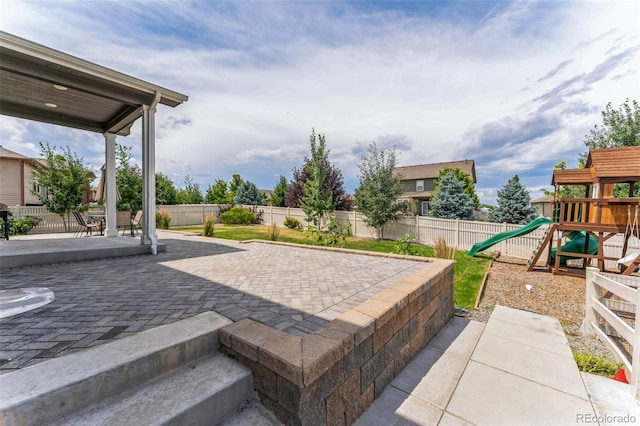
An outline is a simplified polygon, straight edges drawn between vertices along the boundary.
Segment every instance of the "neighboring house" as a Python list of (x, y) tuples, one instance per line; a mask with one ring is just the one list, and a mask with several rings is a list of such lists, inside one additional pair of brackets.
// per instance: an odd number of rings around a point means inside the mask
[(429, 211), (429, 201), (435, 190), (435, 181), (438, 177), (441, 170), (447, 168), (457, 168), (461, 170), (471, 177), (472, 181), (476, 184), (476, 176), (474, 160), (458, 161), (398, 167), (397, 166), (394, 172), (402, 176), (403, 193), (400, 199), (405, 200), (411, 203), (415, 203), (416, 211), (421, 215), (427, 215)]
[[(32, 172), (37, 166), (47, 167), (40, 159), (31, 158), (12, 151), (0, 146), (0, 202), (9, 206), (42, 206), (42, 204), (32, 192), (33, 191), (43, 195), (46, 194), (47, 189), (34, 184), (32, 178)], [(89, 188), (83, 196), (82, 204), (88, 204), (91, 199), (91, 192)], [(90, 171), (90, 177), (95, 178), (95, 174)]]
[(47, 189), (34, 185), (32, 178), (32, 171), (40, 164), (39, 160), (27, 157), (0, 146), (0, 202), (9, 206), (19, 206), (42, 205), (36, 197), (31, 191), (42, 193)]
[(551, 217), (552, 209), (552, 205), (554, 200), (554, 196), (544, 196), (531, 201), (531, 206), (535, 209), (538, 216)]

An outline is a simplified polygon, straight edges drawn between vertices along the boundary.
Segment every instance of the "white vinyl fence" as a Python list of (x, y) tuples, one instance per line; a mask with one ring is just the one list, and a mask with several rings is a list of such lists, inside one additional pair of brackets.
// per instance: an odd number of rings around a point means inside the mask
[[(402, 218), (385, 226), (383, 234), (384, 239), (396, 239), (410, 234), (420, 244), (433, 245), (437, 237), (443, 237), (448, 244), (462, 250), (468, 250), (477, 242), (481, 242), (499, 232), (518, 229), (521, 225), (475, 221), (469, 221), (442, 219), (420, 216)], [(208, 214), (213, 214), (217, 219), (220, 209), (220, 205), (197, 204), (199, 205), (158, 205), (157, 210), (163, 210), (171, 214), (171, 226), (202, 225)], [(529, 259), (543, 236), (546, 228), (542, 227), (529, 234), (504, 241), (490, 248), (489, 251), (499, 251), (502, 255), (523, 259)], [(42, 219), (40, 223), (32, 232), (38, 233), (64, 232), (63, 220), (58, 215), (50, 213), (43, 207), (18, 207), (9, 207), (15, 217), (32, 216)], [(300, 209), (283, 207), (257, 206), (263, 213), (264, 225), (275, 223), (279, 226), (284, 226), (285, 217), (297, 218), (303, 226), (307, 225), (304, 212)], [(340, 224), (350, 223), (352, 234), (357, 237), (368, 238), (376, 237), (375, 230), (367, 226), (362, 215), (355, 212), (335, 211), (336, 221)], [(622, 255), (622, 236), (619, 235), (605, 242), (605, 254), (614, 257)], [(631, 238), (629, 246), (640, 248), (640, 241)], [(616, 267), (613, 263), (607, 267)]]
[(597, 268), (588, 267), (586, 278), (586, 290), (585, 319), (583, 325), (587, 332), (597, 335), (623, 363), (627, 378), (631, 386), (631, 392), (636, 399), (640, 399), (640, 311), (638, 307), (640, 303), (640, 278), (598, 272)]

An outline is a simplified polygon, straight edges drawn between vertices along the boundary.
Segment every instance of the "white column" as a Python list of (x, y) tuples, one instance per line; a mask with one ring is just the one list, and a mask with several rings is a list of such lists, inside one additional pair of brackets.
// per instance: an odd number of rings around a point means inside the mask
[(115, 165), (115, 143), (116, 135), (112, 133), (105, 133), (105, 157), (106, 161), (105, 180), (105, 194), (106, 206), (105, 210), (106, 218), (106, 228), (105, 235), (109, 237), (117, 236), (116, 221), (116, 203), (117, 195)]
[(155, 107), (152, 109), (147, 105), (143, 106), (142, 123), (142, 151), (143, 203), (143, 223), (141, 240), (141, 244), (151, 244), (157, 241), (156, 228), (156, 207), (155, 168)]

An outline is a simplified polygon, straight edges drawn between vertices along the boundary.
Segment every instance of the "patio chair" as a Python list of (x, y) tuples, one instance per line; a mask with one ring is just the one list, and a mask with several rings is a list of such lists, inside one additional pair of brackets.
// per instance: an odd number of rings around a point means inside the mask
[(131, 211), (117, 211), (116, 214), (116, 226), (117, 230), (121, 231), (123, 236), (125, 235), (125, 231), (130, 230), (131, 236), (134, 236), (131, 217)]
[(142, 222), (143, 212), (142, 210), (138, 210), (135, 216), (131, 221), (132, 232), (135, 234), (136, 229), (140, 230), (142, 233), (142, 227), (141, 229)]
[(91, 235), (92, 230), (95, 228), (101, 227), (101, 223), (93, 221), (86, 221), (80, 212), (76, 211), (72, 211), (73, 214), (77, 223), (77, 227), (73, 237), (80, 237), (84, 231), (86, 234)]

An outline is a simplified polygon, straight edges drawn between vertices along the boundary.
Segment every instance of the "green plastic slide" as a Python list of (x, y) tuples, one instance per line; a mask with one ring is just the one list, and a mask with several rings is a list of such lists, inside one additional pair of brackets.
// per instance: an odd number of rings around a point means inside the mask
[(485, 241), (474, 244), (470, 251), (468, 253), (469, 256), (474, 256), (477, 252), (485, 250), (494, 245), (502, 241), (512, 238), (528, 234), (543, 225), (553, 224), (554, 222), (548, 218), (544, 217), (538, 217), (523, 227), (512, 231), (506, 231), (496, 234)]
[[(586, 236), (586, 232), (582, 231), (575, 231), (570, 233), (567, 237), (568, 242), (561, 247), (561, 252), (584, 253)], [(588, 254), (595, 255), (598, 251), (598, 241), (593, 236), (589, 235)], [(565, 255), (560, 255), (560, 265), (565, 266), (567, 260), (573, 259), (577, 259), (579, 258)], [(556, 251), (557, 251), (556, 247), (553, 247), (551, 253), (551, 265), (555, 264)]]

